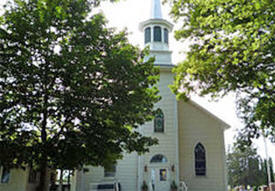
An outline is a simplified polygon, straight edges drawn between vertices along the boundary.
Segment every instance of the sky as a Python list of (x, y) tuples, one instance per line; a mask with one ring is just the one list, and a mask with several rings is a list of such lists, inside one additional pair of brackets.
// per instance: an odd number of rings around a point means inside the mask
[[(143, 21), (147, 20), (150, 16), (151, 0), (120, 0), (119, 2), (113, 3), (105, 2), (101, 4), (102, 5), (91, 13), (102, 12), (106, 17), (108, 21), (108, 27), (115, 27), (119, 31), (127, 28), (127, 30), (129, 33), (129, 41), (133, 44), (138, 46), (142, 49), (144, 40), (143, 39), (144, 34), (138, 29), (138, 24)], [(195, 95), (192, 98), (192, 99), (227, 123), (232, 127), (225, 132), (225, 142), (227, 148), (230, 144), (232, 145), (234, 141), (233, 137), (236, 135), (237, 129), (240, 129), (243, 125), (237, 117), (235, 110), (235, 102), (234, 104), (235, 97), (233, 93), (216, 102), (211, 102), (209, 98), (202, 98)], [(170, 35), (169, 44), (170, 48), (173, 52), (172, 59), (174, 64), (176, 64), (185, 58), (183, 52), (188, 50), (188, 42), (177, 42), (173, 37), (173, 31)], [(261, 137), (259, 140), (255, 141), (255, 145), (258, 149), (258, 153), (265, 158), (265, 151), (263, 145), (263, 140)], [(162, 13), (163, 17), (173, 23), (173, 20), (169, 18), (169, 12), (170, 8), (168, 4), (164, 4), (166, 5), (162, 5)], [(269, 154), (273, 159), (275, 168), (275, 153), (274, 151), (275, 145), (269, 142), (268, 143), (268, 148)], [(0, 0), (0, 15), (3, 11), (1, 9), (2, 5), (7, 1), (5, 0)], [(178, 23), (174, 24), (174, 30), (180, 27)]]

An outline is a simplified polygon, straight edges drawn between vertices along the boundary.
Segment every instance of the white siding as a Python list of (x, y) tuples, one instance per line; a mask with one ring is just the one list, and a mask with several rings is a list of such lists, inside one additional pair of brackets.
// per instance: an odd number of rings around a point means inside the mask
[[(121, 183), (121, 187), (123, 191), (132, 190), (136, 190), (137, 186), (137, 155), (136, 153), (133, 153), (129, 154), (125, 154), (123, 160), (119, 160), (117, 163), (116, 171), (116, 175), (114, 178)], [(104, 177), (104, 168), (102, 167), (88, 167), (89, 171), (84, 173), (83, 172), (79, 172), (76, 184), (76, 191), (88, 191), (89, 189), (89, 184), (92, 183), (97, 183), (99, 182), (112, 180), (113, 178), (108, 177)]]
[[(20, 170), (12, 169), (10, 172), (10, 178), (8, 183), (0, 183), (0, 191), (26, 191), (27, 178), (27, 174), (26, 171), (22, 170)], [(2, 176), (2, 169), (1, 167), (0, 174), (1, 172), (0, 177)]]
[[(140, 180), (138, 177), (138, 157), (136, 153), (128, 154), (124, 156), (123, 160), (118, 161), (117, 168), (116, 178), (121, 184), (123, 191), (133, 191), (137, 190), (137, 186), (140, 186), (144, 180), (149, 181), (149, 170), (146, 172), (144, 172), (144, 166), (150, 166), (150, 159), (156, 154), (162, 154), (166, 156), (168, 160), (168, 164), (170, 177), (170, 181), (176, 180), (176, 174), (177, 168), (173, 173), (171, 170), (171, 166), (176, 164), (177, 160), (176, 159), (176, 142), (177, 130), (175, 120), (175, 116), (177, 116), (176, 103), (175, 105), (176, 100), (174, 95), (173, 95), (168, 87), (169, 84), (172, 84), (173, 78), (173, 74), (168, 71), (162, 71), (160, 77), (159, 85), (160, 94), (162, 98), (160, 102), (156, 104), (155, 108), (161, 108), (164, 114), (165, 122), (164, 133), (154, 133), (154, 126), (153, 121), (147, 123), (141, 127), (141, 130), (145, 136), (155, 137), (159, 139), (159, 144), (150, 148), (150, 152), (145, 154), (141, 159), (142, 160), (140, 169), (142, 178)], [(85, 173), (81, 173), (77, 181), (77, 191), (87, 191), (89, 187), (89, 183), (94, 182), (98, 182), (106, 180), (104, 177), (104, 169), (101, 167), (89, 167), (90, 171)]]
[[(37, 176), (36, 182), (34, 183), (29, 183), (29, 168), (25, 169), (27, 170), (17, 169), (11, 169), (10, 172), (10, 178), (8, 183), (0, 183), (0, 191), (35, 191), (37, 186), (39, 182), (39, 173)], [(50, 182), (50, 172), (48, 171), (45, 182)], [(0, 168), (0, 179), (2, 175), (2, 168)], [(47, 186), (50, 184), (46, 184)]]
[[(189, 187), (189, 191), (224, 191), (226, 186), (225, 175), (224, 155), (225, 155), (223, 136), (223, 129), (221, 125), (218, 121), (196, 107), (188, 103), (179, 102), (179, 145), (180, 167), (180, 180), (186, 182), (187, 186)], [(195, 175), (194, 160), (194, 149), (197, 143), (201, 142), (203, 144), (206, 150), (206, 177), (199, 177)]]
[[(177, 160), (176, 159), (176, 142), (177, 130), (175, 120), (175, 116), (177, 116), (176, 111), (175, 104), (176, 98), (169, 89), (168, 85), (172, 84), (173, 80), (173, 74), (168, 71), (166, 72), (162, 70), (160, 74), (160, 80), (158, 85), (159, 89), (159, 93), (162, 98), (155, 106), (155, 108), (161, 108), (164, 114), (165, 125), (164, 128), (164, 133), (154, 133), (154, 126), (153, 121), (147, 123), (142, 127), (143, 129), (144, 135), (158, 138), (159, 144), (150, 148), (150, 153), (145, 154), (143, 164), (150, 167), (150, 160), (154, 155), (158, 154), (162, 154), (167, 157), (170, 177), (170, 181), (176, 180), (176, 172), (171, 172), (171, 166), (176, 164)], [(143, 173), (145, 181), (148, 180), (150, 172), (149, 171)]]
[[(118, 161), (117, 168), (116, 179), (121, 182), (122, 191), (137, 191), (137, 187), (141, 185), (144, 179), (148, 183), (150, 179), (150, 167), (154, 167), (150, 163), (150, 159), (157, 154), (162, 154), (167, 157), (168, 161), (167, 165), (170, 177), (169, 181), (178, 180), (177, 174), (179, 173), (179, 179), (187, 183), (190, 191), (224, 191), (226, 186), (225, 174), (224, 157), (225, 156), (223, 130), (224, 124), (203, 110), (196, 106), (188, 103), (176, 102), (175, 97), (167, 86), (173, 82), (173, 74), (168, 70), (161, 69), (159, 85), (161, 101), (155, 105), (155, 108), (161, 108), (164, 114), (165, 122), (164, 133), (154, 133), (154, 126), (153, 121), (145, 123), (140, 129), (145, 136), (155, 137), (159, 139), (159, 144), (150, 148), (150, 152), (142, 156), (139, 169), (141, 177), (138, 177), (138, 157), (136, 153), (126, 154), (122, 160)], [(104, 176), (104, 169), (101, 167), (90, 167), (90, 171), (85, 173), (78, 173), (78, 175), (76, 191), (88, 191), (89, 183), (107, 180)], [(206, 177), (196, 177), (194, 166), (194, 151), (195, 145), (200, 141), (205, 147), (206, 151), (207, 173)], [(175, 171), (170, 170), (173, 164), (175, 167)], [(179, 168), (177, 168), (178, 164), (177, 156), (179, 156)], [(145, 172), (145, 166), (147, 166), (147, 172)], [(177, 148), (177, 139), (179, 145)], [(178, 116), (178, 120), (174, 119)]]

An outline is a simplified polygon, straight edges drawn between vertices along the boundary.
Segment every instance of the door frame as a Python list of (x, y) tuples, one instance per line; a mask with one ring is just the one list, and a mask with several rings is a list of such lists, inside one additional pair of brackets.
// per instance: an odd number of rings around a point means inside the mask
[(160, 179), (159, 174), (160, 170), (162, 169), (166, 169), (167, 171), (167, 178), (165, 182), (168, 184), (170, 189), (170, 183), (171, 175), (169, 163), (168, 162), (166, 163), (152, 163), (148, 166), (149, 176), (149, 181), (151, 185), (152, 183), (152, 169), (155, 169), (155, 183), (154, 181), (155, 185), (155, 190), (156, 188), (157, 183), (163, 182), (158, 179)]

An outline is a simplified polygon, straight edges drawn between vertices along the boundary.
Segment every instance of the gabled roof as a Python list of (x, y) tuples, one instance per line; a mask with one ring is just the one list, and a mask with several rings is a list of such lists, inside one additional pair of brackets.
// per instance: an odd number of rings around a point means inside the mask
[[(213, 119), (219, 122), (225, 130), (230, 128), (231, 126), (227, 123), (209, 111), (199, 104), (194, 101), (195, 100), (190, 99), (186, 102), (188, 103), (195, 107), (212, 118)], [(165, 65), (161, 64), (156, 64), (154, 65), (160, 67), (161, 72), (162, 71), (166, 71), (171, 72), (171, 71), (175, 66), (176, 65), (169, 64)]]
[(222, 126), (224, 130), (231, 128), (229, 127), (231, 126), (224, 121), (209, 111), (194, 101), (190, 99), (185, 103), (188, 103), (195, 107), (212, 118), (213, 119), (219, 122)]

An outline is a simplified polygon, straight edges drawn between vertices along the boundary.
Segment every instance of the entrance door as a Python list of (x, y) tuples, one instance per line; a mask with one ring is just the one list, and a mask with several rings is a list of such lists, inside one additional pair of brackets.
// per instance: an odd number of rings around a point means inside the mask
[(153, 191), (169, 191), (170, 186), (169, 183), (169, 173), (168, 168), (164, 167), (155, 167), (151, 168), (151, 180)]

